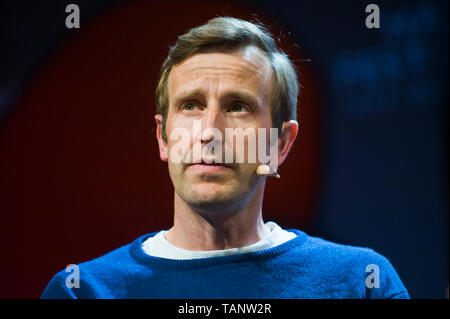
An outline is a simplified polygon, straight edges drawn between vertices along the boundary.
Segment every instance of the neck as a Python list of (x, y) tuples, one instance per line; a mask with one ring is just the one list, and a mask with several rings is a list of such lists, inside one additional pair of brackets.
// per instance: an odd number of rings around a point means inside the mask
[(165, 235), (167, 240), (173, 245), (184, 249), (198, 251), (221, 250), (245, 246), (250, 245), (260, 240), (271, 231), (264, 224), (262, 216), (262, 203), (265, 183), (261, 183), (257, 190), (244, 208), (239, 208), (227, 213), (215, 212), (200, 212), (196, 210), (187, 203), (175, 192), (174, 203), (174, 224)]

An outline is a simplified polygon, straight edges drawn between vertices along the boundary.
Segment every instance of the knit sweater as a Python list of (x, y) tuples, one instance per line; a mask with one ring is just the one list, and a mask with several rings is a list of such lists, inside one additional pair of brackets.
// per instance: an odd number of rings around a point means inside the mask
[(79, 264), (79, 288), (66, 284), (69, 273), (63, 270), (55, 275), (45, 289), (41, 298), (129, 298), (204, 299), (278, 299), (305, 298), (309, 299), (348, 298), (410, 298), (407, 291), (393, 267), (386, 258), (370, 249), (337, 244), (307, 234), (299, 230), (289, 229), (296, 237), (278, 246), (253, 252), (224, 256), (197, 259), (179, 260), (150, 256), (143, 251), (142, 245), (145, 240), (158, 233), (145, 234), (131, 243), (93, 260)]

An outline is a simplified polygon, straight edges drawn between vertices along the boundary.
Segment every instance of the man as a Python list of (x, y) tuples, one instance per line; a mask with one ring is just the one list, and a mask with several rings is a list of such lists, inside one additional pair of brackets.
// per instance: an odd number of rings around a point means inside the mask
[[(80, 287), (66, 284), (68, 274), (64, 271), (56, 274), (43, 293), (42, 298), (409, 298), (408, 293), (394, 269), (386, 258), (369, 249), (340, 245), (310, 236), (297, 229), (285, 230), (273, 222), (263, 223), (262, 206), (266, 179), (277, 174), (277, 167), (283, 163), (297, 135), (296, 111), (298, 86), (295, 70), (287, 56), (279, 50), (266, 29), (262, 26), (234, 18), (223, 17), (210, 20), (207, 24), (193, 29), (179, 38), (163, 65), (156, 95), (157, 113), (155, 117), (160, 158), (168, 163), (169, 173), (174, 186), (174, 223), (170, 230), (144, 235), (129, 244), (101, 257), (79, 265)], [(272, 144), (273, 131), (269, 128), (275, 128), (276, 138)], [(269, 152), (263, 150), (270, 139)], [(257, 148), (260, 156), (254, 160)], [(253, 131), (256, 140), (251, 139)], [(248, 139), (240, 139), (244, 134)]]

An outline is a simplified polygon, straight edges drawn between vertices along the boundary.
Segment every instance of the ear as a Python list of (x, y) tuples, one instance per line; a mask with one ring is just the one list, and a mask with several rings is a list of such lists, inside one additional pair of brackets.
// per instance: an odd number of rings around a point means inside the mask
[(156, 114), (154, 118), (157, 126), (156, 131), (156, 136), (158, 143), (159, 147), (160, 159), (165, 162), (169, 161), (168, 160), (168, 147), (166, 142), (164, 141), (162, 133), (162, 127), (163, 119), (161, 114)]
[(297, 136), (299, 128), (298, 122), (294, 120), (283, 122), (283, 126), (282, 130), (281, 135), (278, 140), (278, 166), (282, 166), (281, 165), (287, 157), (288, 154)]

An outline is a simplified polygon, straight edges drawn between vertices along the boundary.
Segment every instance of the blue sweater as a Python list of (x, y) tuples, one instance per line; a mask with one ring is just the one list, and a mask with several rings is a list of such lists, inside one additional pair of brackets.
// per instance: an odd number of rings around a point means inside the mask
[(273, 248), (236, 255), (186, 260), (176, 260), (153, 257), (145, 253), (141, 247), (145, 240), (156, 233), (144, 235), (129, 244), (98, 258), (79, 265), (79, 288), (66, 285), (66, 278), (72, 274), (63, 270), (54, 276), (40, 298), (168, 298), (182, 299), (191, 298), (202, 299), (219, 298), (228, 299), (329, 298), (409, 298), (408, 293), (396, 272), (388, 260), (370, 249), (341, 245), (310, 236), (300, 230), (288, 229), (297, 234), (297, 237)]

